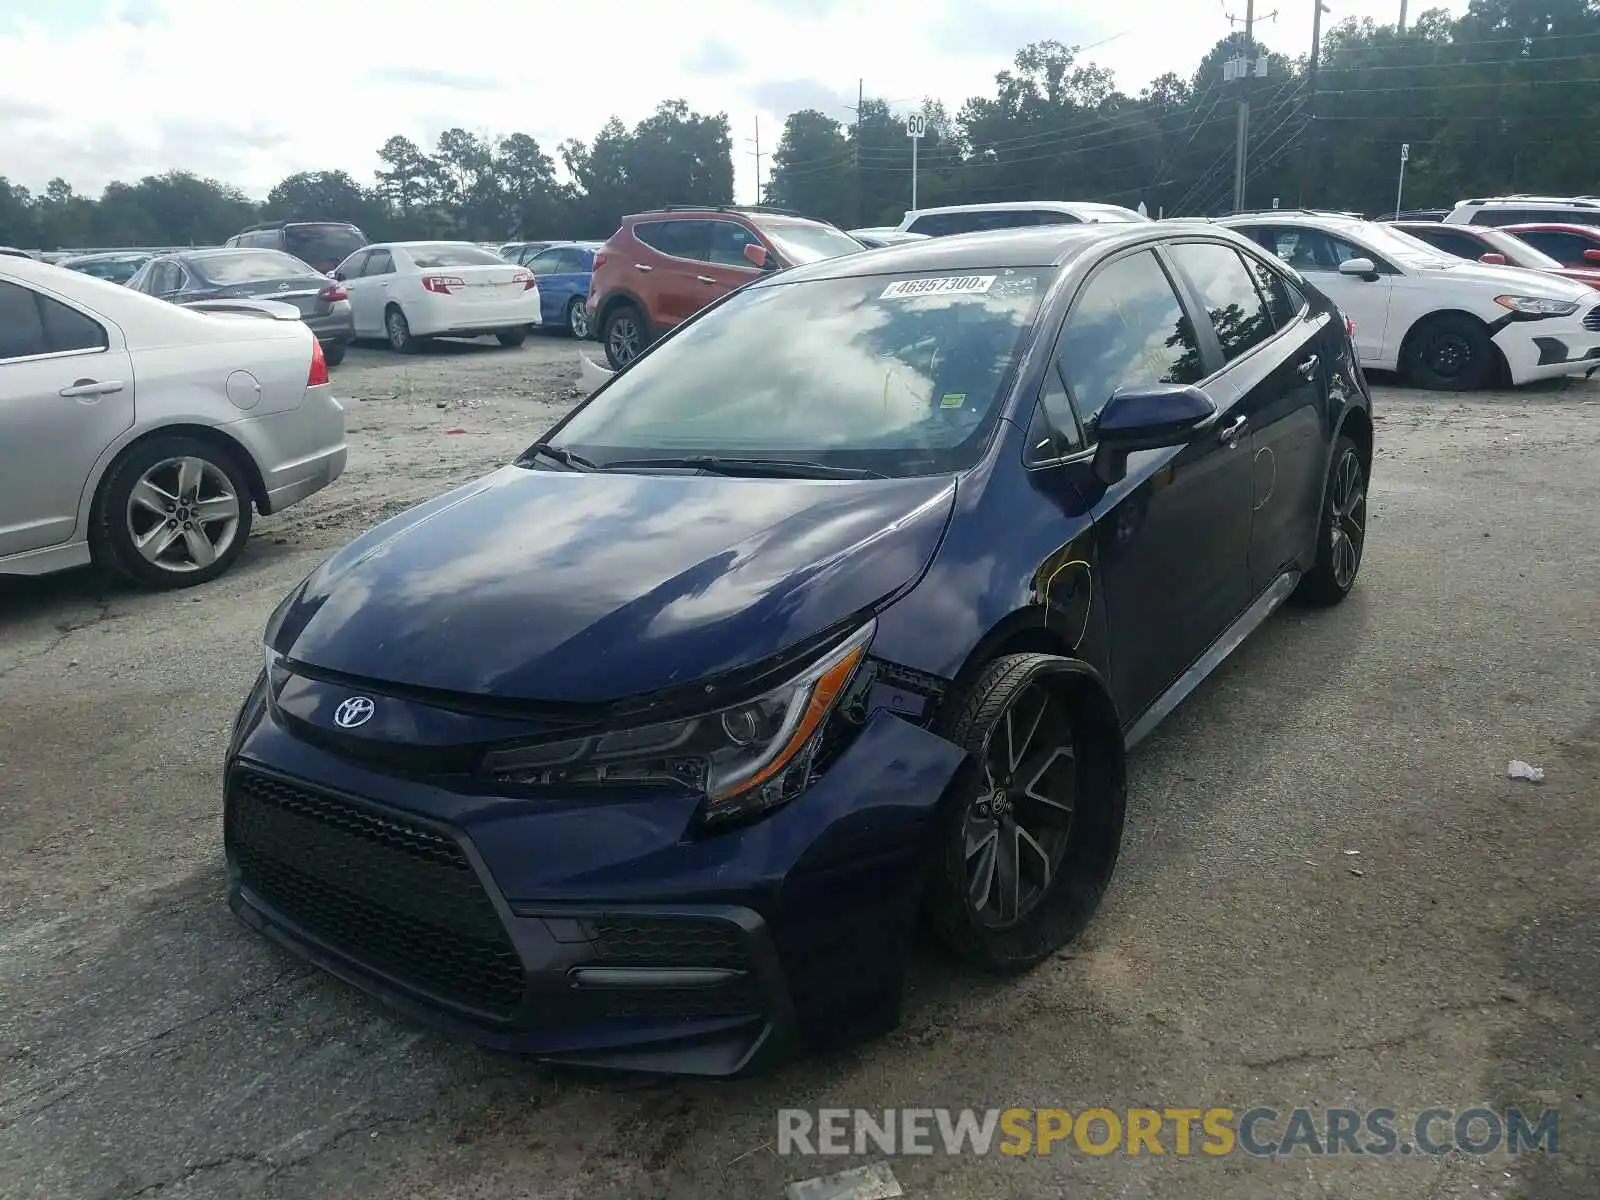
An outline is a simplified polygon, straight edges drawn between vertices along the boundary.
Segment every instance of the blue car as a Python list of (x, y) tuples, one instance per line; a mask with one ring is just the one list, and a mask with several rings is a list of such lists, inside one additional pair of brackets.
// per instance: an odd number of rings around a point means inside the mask
[(251, 926), (414, 1017), (502, 1049), (583, 1065), (718, 1075), (755, 1071), (784, 1053), (871, 1037), (897, 1022), (909, 944), (919, 921), (976, 970), (1015, 973), (1043, 961), (1086, 926), (1111, 881), (1125, 822), (1125, 754), (1283, 602), (1334, 606), (1354, 587), (1364, 548), (1374, 425), (1348, 324), (1307, 280), (1230, 230), (1171, 222), (1020, 229), (891, 246), (773, 273), (712, 303), (629, 363), (509, 465), (380, 524), (316, 568), (269, 617), (262, 670), (233, 727), (223, 783), (231, 907)]
[(589, 293), (595, 255), (603, 243), (581, 242), (554, 243), (517, 260), (534, 273), (540, 292), (542, 325), (546, 328), (563, 328), (574, 338), (587, 339), (589, 324), (585, 304)]

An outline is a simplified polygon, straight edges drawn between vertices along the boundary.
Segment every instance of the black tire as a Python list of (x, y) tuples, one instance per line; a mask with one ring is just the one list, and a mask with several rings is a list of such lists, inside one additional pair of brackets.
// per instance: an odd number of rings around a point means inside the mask
[(1428, 390), (1475, 391), (1487, 385), (1496, 370), (1497, 360), (1491, 336), (1483, 323), (1469, 316), (1446, 313), (1427, 318), (1407, 338), (1401, 372), (1408, 383)]
[(391, 303), (385, 311), (385, 328), (390, 349), (398, 353), (414, 353), (420, 348), (420, 341), (412, 335), (407, 319), (399, 306)]
[(648, 344), (648, 327), (642, 312), (633, 304), (625, 303), (614, 306), (605, 316), (601, 332), (608, 362), (613, 370), (619, 370), (641, 353)]
[[(133, 446), (112, 464), (101, 486), (92, 515), (90, 542), (95, 565), (147, 588), (166, 590), (200, 585), (224, 573), (242, 553), (249, 537), (253, 516), (253, 502), (247, 476), (233, 455), (208, 441), (186, 436), (156, 436)], [(214, 558), (204, 564), (188, 549), (192, 544), (179, 526), (193, 497), (181, 494), (176, 487), (161, 487), (181, 503), (163, 522), (153, 510), (133, 503), (134, 488), (149, 476), (162, 482), (179, 479), (180, 460), (206, 463), (197, 499), (216, 502), (226, 490), (236, 502), (231, 529), (224, 531), (225, 521), (196, 520), (193, 525), (214, 551)], [(140, 551), (136, 536), (154, 531), (164, 523), (171, 538), (170, 549), (154, 562)], [(219, 551), (213, 543), (222, 540), (226, 531), (226, 542)]]
[(568, 306), (566, 316), (566, 329), (569, 336), (577, 340), (587, 340), (589, 333), (589, 323), (586, 308), (586, 301), (584, 297), (574, 297)]
[(527, 336), (526, 329), (518, 329), (500, 331), (495, 335), (501, 347), (512, 348), (523, 345)]
[[(1121, 842), (1125, 802), (1118, 757), (1089, 734), (1091, 726), (1060, 674), (1061, 659), (1051, 654), (1026, 653), (1001, 656), (988, 664), (969, 687), (947, 701), (937, 727), (941, 735), (970, 751), (969, 766), (947, 795), (939, 817), (938, 850), (925, 901), (928, 919), (939, 939), (967, 964), (989, 973), (1006, 974), (1027, 970), (1049, 957), (1079, 933), (1095, 911), (1113, 872)], [(1032, 883), (1021, 882), (1028, 871), (1018, 870), (1010, 913), (994, 889), (1007, 855), (1015, 863), (1032, 862)], [(1008, 741), (1023, 724), (1034, 730), (1018, 747), (1023, 754), (990, 789), (997, 753), (1002, 764), (1012, 756)], [(984, 886), (983, 904), (973, 898), (979, 886)], [(992, 853), (984, 848), (993, 829)], [(984, 863), (992, 863), (985, 887)], [(1038, 868), (1052, 864), (1046, 879)]]
[(1348, 436), (1341, 434), (1337, 441), (1325, 489), (1322, 512), (1318, 525), (1315, 565), (1302, 579), (1293, 595), (1294, 601), (1308, 606), (1329, 607), (1342, 601), (1354, 587), (1363, 556), (1367, 515), (1367, 471), (1356, 443)]
[(345, 359), (347, 351), (347, 345), (343, 343), (325, 344), (323, 348), (324, 359), (330, 368), (339, 366)]

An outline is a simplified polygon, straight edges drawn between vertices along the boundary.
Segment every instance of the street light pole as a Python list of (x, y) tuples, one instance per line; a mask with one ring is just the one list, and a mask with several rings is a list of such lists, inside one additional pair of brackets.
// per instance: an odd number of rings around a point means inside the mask
[[(1248, 138), (1250, 108), (1247, 91), (1245, 97), (1240, 100), (1238, 108), (1236, 144), (1236, 166), (1233, 208), (1235, 212), (1243, 210), (1247, 174)], [(1253, 47), (1254, 0), (1247, 0), (1245, 23), (1245, 38), (1246, 56), (1251, 55)], [(1245, 80), (1249, 79), (1252, 72), (1246, 71)]]

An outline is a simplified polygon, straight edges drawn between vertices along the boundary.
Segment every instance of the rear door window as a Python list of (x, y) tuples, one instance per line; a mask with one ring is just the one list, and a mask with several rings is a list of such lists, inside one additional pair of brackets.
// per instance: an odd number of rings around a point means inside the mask
[(536, 276), (556, 275), (562, 273), (560, 264), (561, 258), (559, 251), (550, 250), (539, 254), (525, 263), (526, 267)]
[(635, 225), (634, 234), (640, 241), (664, 254), (685, 259), (706, 260), (710, 251), (711, 222), (698, 220), (667, 220), (652, 222), (642, 222)]
[(1189, 280), (1207, 310), (1226, 360), (1234, 361), (1274, 335), (1276, 326), (1266, 304), (1238, 253), (1229, 246), (1213, 243), (1175, 243), (1168, 250), (1179, 269)]
[(1282, 273), (1248, 254), (1240, 254), (1258, 289), (1266, 300), (1276, 328), (1281, 329), (1291, 323), (1306, 306), (1307, 302), (1303, 293)]
[(41, 313), (33, 292), (10, 282), (0, 281), (0, 360), (21, 358), (48, 353), (48, 347)]
[(385, 249), (374, 251), (366, 260), (363, 272), (363, 277), (369, 277), (393, 273), (395, 269), (391, 252)]
[(1096, 273), (1086, 285), (1063, 329), (1057, 358), (1081, 424), (1089, 432), (1102, 408), (1117, 388), (1161, 383), (1196, 384), (1206, 373), (1201, 350), (1193, 326), (1161, 264), (1149, 249), (1116, 260)]
[(576, 246), (560, 251), (558, 268), (560, 274), (577, 274), (588, 273), (592, 271), (592, 253)]

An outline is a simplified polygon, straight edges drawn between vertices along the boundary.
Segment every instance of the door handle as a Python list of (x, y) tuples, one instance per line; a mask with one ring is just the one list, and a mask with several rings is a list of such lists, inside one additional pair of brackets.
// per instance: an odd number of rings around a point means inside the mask
[(1319, 358), (1317, 354), (1313, 354), (1297, 366), (1298, 373), (1308, 380), (1314, 379), (1319, 363)]
[(98, 381), (90, 379), (81, 379), (74, 382), (71, 386), (61, 389), (58, 394), (64, 398), (77, 398), (99, 396), (120, 392), (124, 386), (123, 381), (118, 380)]
[(1218, 442), (1230, 446), (1235, 444), (1247, 425), (1247, 417), (1242, 415), (1236, 418), (1218, 433)]
[(653, 267), (645, 264), (635, 263), (634, 265), (636, 270), (647, 273), (653, 270)]
[(712, 277), (703, 275), (699, 275), (695, 278), (700, 282), (708, 284), (714, 284), (718, 281)]

